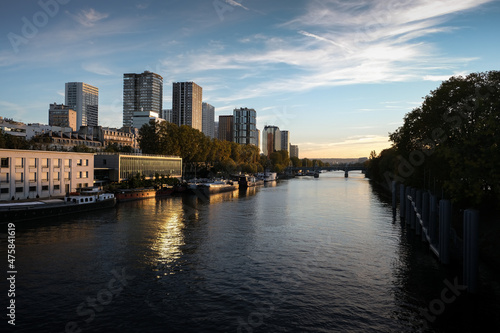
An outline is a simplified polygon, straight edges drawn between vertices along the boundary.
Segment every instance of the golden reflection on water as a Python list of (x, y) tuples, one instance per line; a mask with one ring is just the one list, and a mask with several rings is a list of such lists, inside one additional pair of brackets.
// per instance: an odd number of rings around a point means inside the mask
[(157, 278), (171, 274), (176, 274), (175, 262), (182, 256), (181, 246), (185, 245), (185, 237), (183, 231), (185, 226), (184, 221), (184, 212), (182, 209), (182, 203), (178, 200), (158, 200), (155, 202), (156, 218), (156, 224), (158, 228), (157, 237), (152, 246), (152, 250), (156, 252), (156, 266)]
[(225, 192), (213, 194), (209, 195), (209, 202), (212, 203), (219, 203), (225, 201), (231, 200), (233, 198), (238, 198), (239, 196), (239, 191), (237, 188), (236, 190), (228, 192)]
[(200, 211), (203, 205), (220, 203), (226, 201), (237, 199), (242, 196), (255, 195), (257, 189), (253, 188), (243, 192), (237, 190), (228, 192), (213, 194), (207, 196), (199, 195), (189, 195), (176, 199), (172, 198), (168, 199), (153, 200), (145, 199), (141, 205), (141, 209), (155, 212), (151, 216), (152, 222), (157, 227), (156, 238), (151, 247), (155, 254), (153, 260), (154, 270), (157, 274), (157, 278), (160, 279), (164, 276), (175, 274), (182, 270), (177, 263), (183, 254), (182, 248), (185, 244), (185, 236), (184, 231), (186, 224), (199, 219)]

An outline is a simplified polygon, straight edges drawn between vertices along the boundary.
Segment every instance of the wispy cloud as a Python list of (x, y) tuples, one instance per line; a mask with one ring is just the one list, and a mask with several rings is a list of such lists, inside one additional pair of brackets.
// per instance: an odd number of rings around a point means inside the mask
[(249, 10), (249, 9), (240, 3), (234, 0), (225, 0), (225, 2), (233, 6), (239, 7), (245, 9), (245, 10)]
[(100, 21), (107, 18), (110, 15), (106, 13), (101, 13), (92, 8), (91, 8), (87, 10), (82, 10), (80, 11), (76, 14), (71, 14), (72, 17), (78, 22), (84, 26), (89, 27), (90, 27), (94, 26), (96, 22)]
[(90, 63), (83, 63), (82, 68), (86, 71), (100, 75), (101, 75), (105, 76), (114, 75), (114, 72), (107, 66), (101, 63), (92, 62)]
[[(197, 52), (185, 53), (175, 58), (164, 59), (164, 63), (170, 67), (195, 72), (230, 70), (242, 78), (255, 77), (272, 69), (277, 71), (274, 80), (262, 81), (232, 94), (220, 97), (218, 101), (225, 102), (284, 92), (304, 91), (319, 87), (369, 83), (432, 80), (450, 76), (464, 70), (463, 65), (478, 59), (474, 57), (465, 58), (442, 56), (438, 46), (426, 41), (424, 37), (439, 33), (453, 33), (457, 28), (444, 25), (454, 14), (475, 8), (492, 0), (433, 1), (423, 0), (408, 2), (392, 0), (380, 2), (365, 0), (350, 2), (333, 0), (310, 2), (305, 14), (277, 26), (280, 30), (280, 36), (266, 36), (261, 34), (238, 39), (245, 47), (240, 51), (233, 52), (212, 48), (201, 54)], [(278, 67), (283, 67), (288, 70), (279, 72)]]

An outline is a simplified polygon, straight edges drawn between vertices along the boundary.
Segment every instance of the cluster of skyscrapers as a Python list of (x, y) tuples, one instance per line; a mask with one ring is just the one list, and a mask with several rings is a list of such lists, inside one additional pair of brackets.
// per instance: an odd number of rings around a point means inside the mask
[(215, 122), (215, 107), (203, 101), (203, 88), (193, 82), (174, 82), (172, 86), (172, 109), (162, 109), (162, 91), (163, 79), (160, 75), (147, 71), (141, 74), (124, 74), (124, 86), (123, 125), (139, 128), (150, 120), (159, 121), (165, 120), (178, 125), (186, 125), (199, 130), (209, 137), (223, 140), (232, 141), (242, 144), (251, 144), (259, 146), (259, 132), (256, 127), (256, 110), (247, 108), (234, 109), (233, 115), (219, 116), (219, 122)]
[(262, 153), (268, 157), (272, 152), (276, 151), (285, 150), (288, 152), (290, 157), (299, 157), (298, 145), (292, 145), (290, 139), (290, 132), (287, 130), (280, 131), (279, 127), (275, 126), (265, 126), (262, 135)]
[(69, 82), (65, 84), (65, 104), (51, 104), (49, 111), (49, 125), (65, 127), (70, 127), (75, 131), (84, 126), (98, 126), (98, 88), (82, 82)]
[[(203, 91), (202, 87), (193, 82), (173, 82), (172, 87), (172, 109), (163, 109), (163, 77), (158, 74), (148, 71), (141, 73), (127, 73), (123, 75), (123, 128), (130, 129), (139, 128), (153, 120), (158, 122), (167, 121), (180, 125), (187, 125), (202, 132), (209, 137), (235, 142), (241, 144), (251, 144), (260, 147), (260, 132), (256, 126), (257, 115), (255, 109), (247, 108), (234, 109), (232, 115), (222, 115), (215, 122), (215, 107), (203, 101)], [(51, 104), (49, 111), (49, 125), (65, 127), (70, 127), (74, 132), (85, 126), (89, 128), (98, 126), (98, 88), (82, 82), (68, 82), (65, 86), (65, 104)], [(286, 131), (281, 131), (275, 126), (266, 126), (262, 134), (262, 150), (264, 154), (269, 156), (272, 152), (283, 149), (289, 152), (290, 156), (298, 156), (298, 148), (290, 144), (290, 133)]]

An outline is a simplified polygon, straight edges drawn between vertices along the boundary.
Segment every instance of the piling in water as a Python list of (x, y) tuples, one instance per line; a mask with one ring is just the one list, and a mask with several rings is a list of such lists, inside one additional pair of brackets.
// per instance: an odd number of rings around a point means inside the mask
[(449, 240), (449, 231), (451, 223), (451, 202), (448, 200), (441, 200), (439, 203), (439, 255), (440, 259), (443, 264), (449, 264), (449, 246), (448, 248)]
[(400, 184), (399, 192), (400, 196), (400, 217), (401, 219), (405, 218), (405, 211), (406, 197), (406, 193), (405, 186), (402, 184)]
[(429, 232), (429, 193), (425, 191), (422, 195), (421, 218), (422, 218), (423, 226), (422, 240), (431, 242), (430, 241), (429, 236), (428, 238)]
[(464, 219), (463, 227), (464, 231), (463, 246), (463, 255), (464, 259), (463, 266), (463, 278), (464, 282), (463, 284), (467, 286), (467, 291), (474, 294), (477, 290), (478, 284), (478, 235), (479, 211), (470, 209), (464, 212)]

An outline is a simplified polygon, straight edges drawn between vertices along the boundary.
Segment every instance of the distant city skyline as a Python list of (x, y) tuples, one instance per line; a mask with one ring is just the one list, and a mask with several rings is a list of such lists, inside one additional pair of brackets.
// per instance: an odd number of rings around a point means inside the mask
[(174, 82), (194, 82), (203, 88), (203, 101), (215, 106), (215, 119), (242, 106), (252, 107), (258, 112), (257, 129), (272, 125), (290, 130), (292, 143), (299, 146), (301, 158), (367, 157), (372, 150), (380, 151), (390, 146), (387, 135), (402, 125), (405, 114), (422, 104), (422, 98), (451, 76), (498, 69), (500, 61), (497, 33), (500, 29), (500, 2), (491, 0), (450, 0), (324, 1), (204, 0), (156, 2), (123, 0), (119, 3), (90, 0), (86, 2), (53, 0), (49, 9), (44, 1), (4, 2), (0, 15), (0, 116), (27, 123), (47, 123), (47, 109), (50, 103), (65, 104), (65, 82), (85, 82), (99, 89), (98, 124), (107, 127), (121, 127), (123, 115), (123, 74), (150, 71), (163, 77), (163, 109), (170, 109), (172, 105), (171, 87)]

